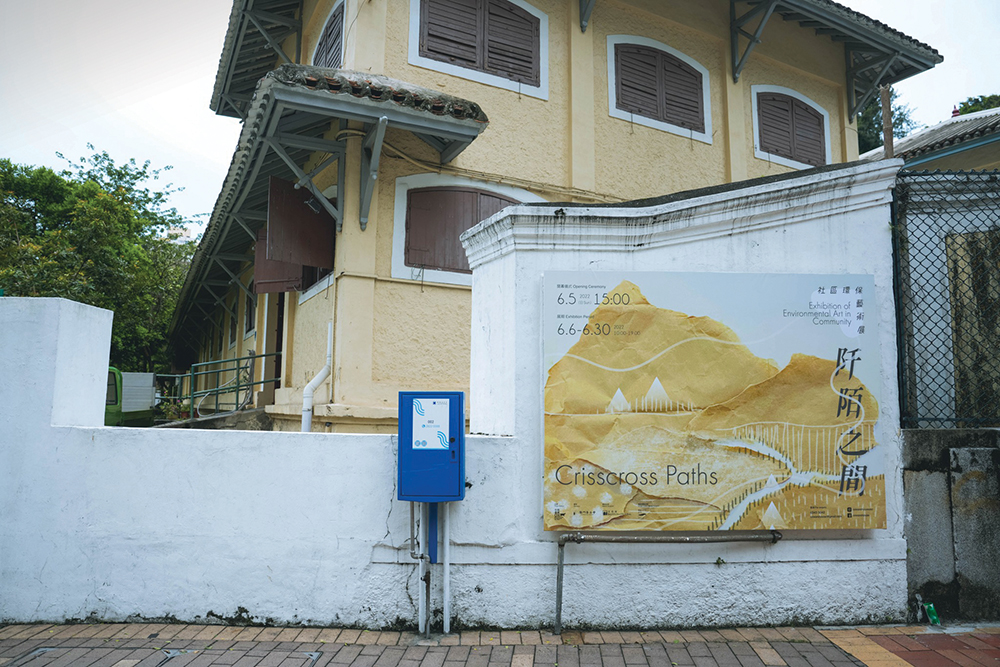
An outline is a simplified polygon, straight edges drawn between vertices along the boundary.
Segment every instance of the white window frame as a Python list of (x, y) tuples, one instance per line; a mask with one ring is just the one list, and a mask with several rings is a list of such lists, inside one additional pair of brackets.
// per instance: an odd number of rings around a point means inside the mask
[(830, 117), (828, 112), (820, 105), (813, 100), (794, 90), (785, 87), (772, 85), (751, 85), (751, 92), (754, 153), (756, 158), (795, 169), (811, 169), (817, 166), (794, 160), (767, 152), (761, 149), (758, 116), (758, 105), (757, 98), (759, 93), (770, 93), (783, 94), (794, 98), (806, 104), (823, 116), (826, 164), (832, 164), (830, 129)]
[(396, 178), (395, 189), (391, 270), (391, 278), (424, 282), (471, 286), (471, 274), (440, 270), (414, 268), (405, 264), (406, 223), (408, 196), (409, 190), (436, 187), (451, 187), (470, 188), (499, 195), (525, 203), (535, 203), (548, 201), (529, 191), (501, 184), (489, 183), (461, 177), (431, 173), (423, 173)]
[[(243, 339), (244, 341), (251, 337), (255, 335), (256, 329), (257, 309), (257, 305), (254, 300), (254, 307), (253, 328), (249, 329), (245, 329)], [(244, 311), (246, 310), (246, 302), (250, 297), (244, 294)], [(244, 312), (244, 321), (246, 320), (246, 312)]]
[[(345, 4), (345, 0), (337, 0), (332, 6), (323, 25), (312, 51), (310, 59), (310, 63), (315, 65), (315, 58), (317, 50), (331, 18), (338, 6)], [(341, 68), (345, 67), (346, 51), (347, 8), (345, 6), (342, 18), (341, 59)]]
[(324, 291), (332, 285), (336, 275), (332, 272), (315, 283), (309, 286), (306, 290), (298, 292), (298, 304), (301, 305), (316, 295)]
[(498, 76), (429, 58), (419, 55), (420, 25), (420, 0), (410, 0), (409, 42), (408, 47), (408, 62), (412, 65), (492, 86), (516, 92), (543, 100), (548, 100), (549, 90), (549, 61), (548, 17), (545, 13), (522, 0), (506, 0), (539, 19), (539, 86), (532, 86)]
[[(608, 93), (609, 113), (611, 117), (660, 130), (712, 145), (712, 118), (710, 85), (710, 75), (708, 69), (689, 56), (663, 43), (646, 37), (619, 34), (607, 36)], [(615, 56), (615, 46), (619, 44), (632, 44), (652, 48), (668, 53), (697, 70), (702, 76), (702, 94), (704, 118), (704, 133), (622, 110), (617, 108), (617, 94)]]

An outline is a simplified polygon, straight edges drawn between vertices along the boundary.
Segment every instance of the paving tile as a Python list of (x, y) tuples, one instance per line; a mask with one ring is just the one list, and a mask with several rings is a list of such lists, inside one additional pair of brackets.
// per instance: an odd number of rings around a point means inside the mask
[[(742, 654), (736, 653), (736, 656), (739, 662), (740, 667), (765, 667), (764, 663), (757, 654), (751, 649), (749, 654)], [(749, 645), (747, 645), (748, 649)]]
[[(980, 650), (993, 648), (993, 646), (971, 634), (966, 634), (958, 635), (955, 637), (970, 648)], [(918, 641), (922, 641), (922, 638), (918, 637), (913, 637)]]
[(763, 663), (766, 665), (786, 665), (786, 663), (778, 653), (768, 642), (760, 641), (751, 641), (750, 645)]
[(10, 625), (0, 628), (0, 640), (9, 639), (19, 632), (29, 627), (28, 625), (22, 624), (17, 624), (13, 625)]
[(721, 667), (740, 667), (738, 657), (726, 643), (710, 643), (708, 646), (712, 656)]
[(561, 646), (557, 646), (557, 657), (556, 662), (562, 667), (577, 667), (580, 665), (579, 652), (580, 649), (575, 646), (559, 645)]
[(712, 657), (708, 656), (693, 656), (694, 663), (695, 667), (719, 667), (717, 662)]
[(631, 665), (646, 665), (648, 664), (645, 651), (638, 646), (634, 647), (623, 646), (622, 649), (622, 655), (626, 664)]
[(478, 646), (480, 643), (480, 633), (477, 631), (464, 631), (460, 633), (460, 645), (471, 646)]
[(345, 645), (339, 649), (331, 661), (332, 662), (340, 664), (349, 664), (360, 655), (362, 648), (361, 646), (353, 645)]
[(900, 658), (917, 667), (960, 667), (959, 663), (953, 661), (935, 651), (923, 650), (925, 651), (905, 651), (895, 654)]
[(715, 630), (701, 630), (700, 633), (704, 641), (717, 643), (726, 641), (719, 631)]
[(602, 665), (600, 645), (585, 645), (580, 647), (579, 652), (579, 663), (582, 665)]
[(747, 642), (755, 642), (766, 641), (766, 639), (758, 629), (745, 627), (735, 628), (744, 638)]
[(343, 629), (341, 632), (337, 640), (340, 643), (351, 644), (356, 643), (361, 635), (361, 631), (356, 629)]
[(981, 664), (994, 666), (1000, 663), (1000, 651), (992, 650), (963, 649), (959, 652), (968, 657), (981, 663)]
[(548, 645), (563, 645), (563, 640), (561, 636), (552, 634), (552, 633), (542, 631), (540, 633), (541, 639), (543, 644)]
[(480, 641), (481, 645), (499, 645), (501, 644), (499, 631), (485, 631), (480, 633)]
[(373, 645), (378, 644), (382, 632), (363, 630), (360, 634), (356, 641), (356, 643), (363, 645)]
[(500, 631), (500, 643), (503, 645), (517, 645), (521, 644), (521, 640), (520, 633), (513, 631)]
[(953, 650), (945, 649), (938, 652), (941, 654), (941, 655), (962, 667), (983, 667), (983, 663), (973, 657), (964, 654), (958, 650)]
[(523, 631), (520, 633), (521, 645), (539, 645), (542, 643), (540, 631)]
[(321, 629), (315, 640), (321, 643), (327, 644), (336, 642), (342, 630), (335, 628), (325, 628)]
[(786, 641), (797, 642), (808, 642), (809, 640), (802, 634), (798, 628), (792, 627), (779, 627), (775, 629), (784, 637)]
[(642, 632), (632, 631), (619, 631), (624, 644), (641, 644), (645, 642)]
[(694, 661), (691, 655), (683, 645), (666, 645), (666, 651), (671, 663), (679, 666), (694, 665)]
[[(907, 650), (911, 650), (895, 641), (901, 637), (897, 636), (895, 637), (868, 635), (869, 640), (889, 651), (896, 653)], [(926, 647), (921, 646), (919, 650), (927, 650)]]
[(515, 653), (512, 658), (511, 663), (511, 667), (533, 667), (534, 660), (533, 659), (533, 654), (527, 653)]
[(421, 661), (421, 667), (442, 667), (448, 652), (437, 652), (429, 651)]
[(472, 647), (469, 658), (466, 663), (466, 667), (488, 667), (490, 652), (488, 648), (484, 647)]
[(672, 643), (676, 644), (685, 642), (684, 638), (679, 632), (675, 631), (659, 631), (663, 642), (668, 644)]
[(597, 645), (602, 644), (604, 641), (602, 636), (600, 632), (582, 632), (582, 643), (586, 644)]
[(808, 641), (812, 643), (819, 643), (828, 644), (829, 640), (816, 630), (810, 627), (802, 627), (798, 629), (799, 633)]
[(404, 648), (388, 647), (382, 653), (376, 662), (374, 667), (397, 667), (404, 653)]
[(557, 655), (558, 647), (554, 646), (549, 646), (542, 645), (535, 647), (534, 658), (535, 663), (553, 664), (557, 662)]
[(776, 628), (770, 627), (755, 628), (766, 641), (786, 641), (786, 637)]

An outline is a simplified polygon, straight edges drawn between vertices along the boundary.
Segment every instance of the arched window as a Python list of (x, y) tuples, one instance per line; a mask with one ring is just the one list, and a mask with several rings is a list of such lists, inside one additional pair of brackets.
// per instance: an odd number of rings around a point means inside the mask
[(312, 59), (313, 65), (321, 67), (338, 68), (342, 67), (344, 12), (344, 2), (339, 2), (331, 12), (318, 43)]
[(507, 185), (481, 182), (463, 177), (430, 173), (422, 173), (399, 177), (395, 182), (391, 274), (392, 278), (458, 285), (471, 285), (471, 276), (465, 251), (459, 238), (465, 231), (510, 205), (546, 201), (537, 194)]
[(404, 264), (412, 268), (471, 273), (465, 252), (459, 240), (463, 232), (510, 205), (520, 203), (513, 199), (489, 192), (470, 188), (449, 187), (410, 189), (407, 194), (406, 235), (404, 254)]
[(798, 168), (824, 165), (830, 162), (829, 118), (827, 112), (807, 98), (793, 91), (773, 86), (752, 86), (755, 142), (755, 156), (785, 165)]
[(548, 97), (548, 20), (545, 14), (525, 0), (411, 0), (409, 63), (419, 66), (544, 99)]
[(625, 35), (610, 35), (608, 40), (609, 110), (610, 116), (711, 143), (711, 123), (709, 109), (709, 73), (702, 65), (684, 54), (666, 45), (647, 38)]

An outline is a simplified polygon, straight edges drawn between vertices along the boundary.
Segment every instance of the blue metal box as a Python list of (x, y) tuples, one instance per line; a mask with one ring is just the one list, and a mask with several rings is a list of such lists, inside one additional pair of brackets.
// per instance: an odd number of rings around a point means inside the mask
[(398, 499), (419, 502), (446, 502), (462, 500), (465, 494), (465, 421), (463, 392), (399, 392), (398, 481)]

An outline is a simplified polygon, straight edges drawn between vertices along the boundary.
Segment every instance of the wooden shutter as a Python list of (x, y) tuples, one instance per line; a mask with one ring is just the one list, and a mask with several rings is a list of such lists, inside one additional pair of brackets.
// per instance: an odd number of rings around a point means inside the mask
[(759, 93), (757, 97), (757, 105), (759, 140), (761, 150), (779, 156), (794, 159), (792, 132), (792, 98), (785, 95), (770, 93)]
[(660, 52), (660, 70), (662, 78), (663, 121), (700, 132), (705, 131), (703, 100), (703, 76), (695, 68), (669, 53)]
[(267, 231), (264, 227), (257, 231), (257, 239), (255, 249), (254, 272), (254, 280), (252, 284), (252, 291), (256, 294), (294, 291), (302, 288), (303, 269), (301, 265), (271, 260), (266, 258), (267, 244)]
[(655, 50), (635, 45), (616, 44), (615, 48), (616, 68), (616, 107), (625, 111), (660, 120), (657, 85), (657, 59)]
[(470, 273), (467, 257), (459, 239), (463, 232), (507, 206), (518, 202), (494, 194), (471, 189), (449, 188), (427, 188), (408, 191), (404, 264), (409, 267)]
[(656, 120), (701, 132), (705, 130), (703, 95), (703, 76), (698, 70), (671, 54), (654, 48), (632, 44), (615, 44), (616, 86), (616, 108)]
[(757, 105), (759, 140), (761, 150), (776, 155), (814, 166), (826, 165), (825, 138), (825, 121), (821, 112), (802, 101), (787, 95), (776, 93), (757, 93)]
[(480, 0), (423, 0), (421, 4), (420, 31), (420, 55), (433, 59), (478, 69), (482, 68), (482, 25), (480, 7)]
[(796, 160), (815, 166), (826, 165), (824, 119), (820, 112), (799, 100), (793, 100), (792, 104), (794, 137), (793, 136)]
[(540, 30), (540, 20), (523, 9), (505, 0), (486, 0), (486, 48), (485, 71), (516, 81), (534, 86), (540, 85), (540, 62), (539, 58)]
[(315, 197), (307, 188), (295, 189), (293, 182), (271, 176), (269, 180), (267, 231), (267, 258), (283, 262), (333, 270), (335, 223), (324, 208), (316, 212), (306, 203)]
[(343, 38), (343, 20), (345, 3), (341, 3), (330, 16), (319, 41), (313, 61), (314, 65), (321, 67), (339, 68), (342, 64)]

